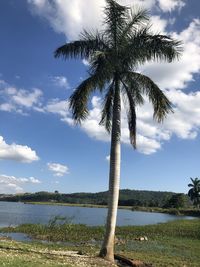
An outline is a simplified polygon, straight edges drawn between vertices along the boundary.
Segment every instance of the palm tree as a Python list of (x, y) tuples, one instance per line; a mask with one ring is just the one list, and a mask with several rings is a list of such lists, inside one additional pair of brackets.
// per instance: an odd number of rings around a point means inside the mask
[(200, 180), (198, 178), (192, 179), (194, 178), (190, 178), (192, 182), (193, 183), (188, 184), (188, 187), (192, 187), (191, 188), (188, 192), (188, 196), (189, 196), (194, 205), (195, 206), (199, 207), (200, 201)]
[(152, 34), (150, 26), (148, 12), (142, 9), (134, 10), (128, 7), (120, 5), (113, 0), (106, 0), (106, 6), (104, 10), (104, 26), (102, 31), (90, 32), (84, 30), (81, 35), (79, 40), (68, 43), (58, 48), (55, 52), (55, 57), (86, 59), (89, 61), (90, 65), (87, 79), (80, 83), (69, 99), (70, 108), (75, 122), (80, 123), (87, 118), (88, 112), (88, 103), (89, 97), (95, 90), (99, 90), (103, 96), (102, 116), (100, 122), (111, 135), (110, 163), (109, 186), (108, 214), (107, 216), (106, 231), (102, 247), (100, 252), (100, 256), (112, 261), (114, 260), (114, 240), (118, 202), (120, 177), (120, 149), (121, 127), (121, 99), (125, 100), (125, 106), (127, 109), (128, 126), (130, 131), (130, 142), (135, 149), (136, 147), (136, 106), (144, 103), (144, 94), (148, 97), (149, 101), (153, 104), (154, 112), (154, 118), (160, 123), (168, 113), (172, 111), (172, 106), (170, 102), (164, 94), (152, 80), (146, 76), (136, 71), (138, 66), (148, 61), (157, 60), (162, 60), (170, 62), (179, 57), (181, 50), (181, 43), (167, 36), (158, 34)]

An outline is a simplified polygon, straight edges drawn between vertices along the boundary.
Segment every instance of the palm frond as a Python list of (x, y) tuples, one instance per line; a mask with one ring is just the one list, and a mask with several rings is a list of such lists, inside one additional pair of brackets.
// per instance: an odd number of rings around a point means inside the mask
[(194, 191), (195, 190), (191, 189), (188, 191), (188, 195), (193, 202), (194, 199)]
[(142, 47), (145, 41), (144, 35), (145, 37), (150, 28), (150, 26), (145, 26), (138, 29), (133, 29), (132, 33), (127, 34), (123, 41), (123, 45), (119, 51), (122, 65), (129, 69), (130, 70), (137, 69), (139, 65), (143, 64), (147, 61), (146, 54), (144, 54), (148, 52)]
[(155, 83), (148, 77), (139, 73), (133, 72), (129, 72), (127, 76), (128, 78), (133, 80), (133, 82), (137, 83), (139, 88), (141, 88), (141, 92), (147, 95), (149, 99), (153, 106), (154, 111), (154, 115), (153, 116), (158, 122), (162, 122), (165, 117), (171, 112), (173, 112), (172, 105), (171, 103), (165, 95)]
[(116, 1), (112, 0), (106, 0), (107, 4), (104, 10), (105, 17), (104, 22), (105, 26), (106, 24), (106, 28), (105, 32), (107, 36), (110, 40), (110, 42), (112, 45), (112, 47), (116, 47), (117, 46), (117, 42), (121, 33), (126, 25), (126, 21), (128, 13), (129, 8), (125, 6), (123, 6), (117, 3)]
[(102, 111), (102, 115), (101, 120), (99, 124), (105, 126), (105, 127), (109, 134), (111, 131), (112, 123), (113, 111), (114, 93), (114, 82), (112, 82), (108, 88), (107, 92), (104, 98), (103, 108)]
[(172, 62), (175, 59), (179, 59), (180, 56), (183, 50), (182, 46), (182, 42), (175, 40), (167, 36), (157, 34), (159, 35), (150, 35), (146, 36), (146, 41), (144, 45), (147, 52), (147, 58), (148, 60), (152, 59), (157, 60), (163, 60), (168, 62)]
[(61, 57), (65, 59), (70, 58), (82, 58), (80, 59), (86, 58), (86, 59), (90, 58), (93, 53), (98, 50), (102, 51), (106, 49), (106, 45), (103, 39), (103, 38), (98, 32), (95, 34), (90, 33), (86, 31), (82, 31), (84, 32), (81, 34), (81, 38), (82, 39), (68, 43), (64, 44), (66, 45), (61, 46), (55, 50), (54, 55), (56, 58)]
[[(121, 78), (121, 80), (123, 87), (121, 88), (125, 89), (123, 91), (125, 100), (129, 100), (124, 102), (127, 114), (128, 124), (130, 136), (130, 142), (132, 146), (136, 149), (136, 109), (135, 111), (136, 105), (136, 101), (135, 103), (136, 98), (135, 91), (137, 91), (137, 90), (134, 86), (134, 88), (129, 85), (131, 84), (127, 85)], [(135, 88), (136, 90), (134, 90)]]
[[(121, 81), (123, 85), (126, 90), (130, 90), (129, 91), (134, 101), (135, 105), (142, 105), (144, 104), (144, 100), (141, 89), (138, 85), (134, 79), (130, 78), (130, 75), (124, 75), (123, 79), (122, 77), (121, 80)], [(126, 94), (126, 91), (125, 92)]]
[(200, 191), (200, 180), (196, 177), (197, 178), (192, 179), (194, 178), (190, 178), (192, 182), (193, 183), (188, 184), (189, 187), (199, 188)]
[(128, 62), (130, 64), (130, 68), (137, 68), (139, 64), (143, 64), (147, 61), (155, 60), (160, 61), (172, 62), (174, 60), (179, 58), (183, 50), (182, 44), (183, 43), (168, 36), (156, 34), (151, 33), (151, 24), (146, 26), (140, 29), (135, 31), (130, 37), (121, 53), (123, 54), (124, 62)]
[[(99, 80), (104, 82), (103, 83), (103, 84), (108, 83), (112, 80), (113, 76), (113, 69), (114, 71), (112, 64), (109, 62), (112, 61), (110, 57), (109, 52), (97, 51), (98, 52), (94, 53), (90, 60), (90, 62), (89, 75), (94, 75), (102, 78)], [(101, 88), (103, 89), (103, 85)]]
[(81, 123), (81, 121), (86, 119), (88, 115), (88, 100), (91, 93), (96, 89), (100, 89), (103, 85), (102, 81), (101, 80), (97, 75), (92, 75), (94, 76), (91, 76), (87, 79), (82, 82), (75, 90), (71, 96), (69, 102), (69, 108), (70, 108), (72, 112), (72, 116), (76, 123)]
[(148, 22), (149, 20), (149, 15), (147, 10), (139, 8), (140, 9), (131, 9), (129, 13), (129, 16), (126, 27), (123, 30), (122, 34), (120, 38), (120, 41), (124, 41), (124, 38), (132, 36), (134, 30), (134, 33), (137, 28), (138, 30), (138, 27), (144, 25), (144, 23)]
[(134, 99), (133, 99), (129, 90), (127, 90), (127, 95), (129, 102), (129, 108), (127, 116), (128, 114), (128, 123), (130, 134), (130, 142), (134, 148), (135, 150), (136, 148), (136, 115), (135, 104)]

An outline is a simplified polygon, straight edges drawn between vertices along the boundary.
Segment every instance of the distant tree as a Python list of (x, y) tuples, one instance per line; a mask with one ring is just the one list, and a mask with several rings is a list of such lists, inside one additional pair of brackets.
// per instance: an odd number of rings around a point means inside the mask
[(119, 193), (120, 171), (120, 151), (121, 129), (121, 99), (125, 101), (125, 106), (127, 110), (128, 123), (130, 134), (130, 142), (136, 149), (136, 106), (145, 103), (144, 94), (153, 105), (155, 119), (160, 123), (172, 110), (171, 103), (157, 85), (148, 77), (137, 71), (138, 67), (148, 61), (158, 60), (170, 62), (178, 58), (182, 50), (179, 42), (165, 35), (156, 34), (152, 33), (149, 21), (149, 17), (146, 10), (140, 10), (136, 11), (129, 7), (120, 5), (115, 0), (106, 0), (106, 6), (104, 12), (104, 27), (102, 31), (88, 32), (84, 30), (79, 40), (69, 42), (58, 48), (55, 52), (56, 57), (87, 59), (90, 64), (89, 75), (74, 91), (69, 100), (69, 105), (72, 111), (73, 118), (77, 123), (81, 123), (89, 115), (88, 106), (88, 101), (90, 96), (96, 90), (100, 91), (104, 96), (102, 115), (100, 124), (105, 126), (106, 130), (111, 134), (110, 167), (109, 186), (108, 211), (105, 238), (99, 255), (111, 261), (114, 261), (114, 241), (117, 212)]
[(149, 201), (148, 204), (149, 207), (159, 207), (159, 202), (157, 200), (153, 200), (153, 199)]
[(57, 190), (55, 190), (54, 193), (57, 194), (60, 192)]
[(169, 199), (165, 205), (166, 208), (185, 208), (187, 205), (188, 201), (187, 196), (181, 193), (180, 194), (176, 194), (172, 195), (170, 199)]
[(188, 191), (188, 195), (193, 203), (194, 206), (199, 207), (200, 203), (200, 180), (196, 177), (195, 179), (191, 178), (190, 178), (192, 182), (192, 183), (187, 184), (189, 185), (187, 186), (192, 188)]

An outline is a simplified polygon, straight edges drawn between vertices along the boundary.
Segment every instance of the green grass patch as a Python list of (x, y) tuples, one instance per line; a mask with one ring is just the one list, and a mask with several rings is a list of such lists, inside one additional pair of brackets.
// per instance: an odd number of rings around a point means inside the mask
[[(140, 226), (125, 226), (116, 228), (116, 236), (121, 242), (116, 243), (115, 247), (116, 253), (128, 256), (127, 257), (151, 263), (156, 267), (195, 267), (199, 266), (200, 258), (200, 222), (199, 218), (194, 220), (188, 220), (176, 221), (154, 225)], [(39, 239), (44, 239), (50, 241), (59, 241), (70, 242), (65, 244), (37, 244), (38, 249), (47, 248), (45, 249), (72, 250), (79, 250), (89, 255), (97, 255), (99, 251), (104, 232), (104, 227), (91, 227), (84, 225), (65, 224), (61, 225), (54, 224), (46, 225), (42, 225), (26, 224), (13, 228), (12, 227), (1, 229), (1, 232), (20, 232), (28, 234)], [(134, 239), (147, 235), (149, 241), (138, 241)], [(20, 257), (20, 267), (29, 266), (36, 266), (34, 265), (26, 265)], [(2, 258), (6, 260), (2, 253), (0, 259), (0, 267)], [(53, 265), (48, 266), (58, 266), (59, 260)], [(44, 259), (40, 258), (35, 260), (38, 262)], [(36, 246), (36, 243), (27, 245), (30, 246)], [(51, 260), (49, 264), (53, 264), (53, 259)], [(16, 243), (16, 245), (21, 246), (21, 243)], [(1, 265), (4, 266), (13, 266), (11, 265)]]
[[(9, 227), (0, 229), (0, 232), (19, 232), (28, 234), (33, 237), (39, 239), (51, 241), (86, 241), (91, 239), (102, 240), (104, 233), (104, 226), (88, 226), (81, 224), (71, 224), (50, 224), (46, 225), (38, 224), (26, 224), (20, 225), (16, 227)], [(186, 220), (174, 221), (166, 223), (162, 223), (154, 225), (138, 226), (121, 226), (116, 228), (116, 236), (125, 240), (131, 240), (137, 237), (143, 236), (147, 236), (154, 240), (160, 238), (166, 237), (189, 238), (200, 239), (200, 222), (199, 218), (194, 220)]]

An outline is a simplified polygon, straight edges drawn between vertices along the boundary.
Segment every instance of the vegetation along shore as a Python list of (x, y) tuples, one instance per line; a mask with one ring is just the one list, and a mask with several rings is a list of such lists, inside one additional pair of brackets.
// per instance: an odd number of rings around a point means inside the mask
[[(0, 263), (1, 266), (18, 266), (22, 267), (29, 266), (34, 267), (40, 265), (49, 267), (66, 266), (70, 267), (87, 266), (115, 266), (104, 261), (97, 257), (104, 233), (104, 227), (90, 227), (85, 225), (63, 224), (57, 224), (56, 221), (52, 221), (47, 225), (37, 225), (31, 224), (21, 225), (13, 228), (11, 227), (0, 229), (3, 233), (13, 232), (24, 233), (34, 238), (34, 242), (30, 243), (25, 243), (8, 240), (0, 240), (0, 250), (1, 254)], [(190, 267), (198, 267), (200, 260), (200, 219), (190, 220), (175, 221), (162, 224), (142, 226), (125, 226), (116, 228), (116, 240), (115, 238), (116, 253), (138, 261), (142, 261), (157, 267), (181, 267), (185, 266)], [(147, 237), (147, 241), (138, 241), (139, 237), (143, 237)], [(39, 242), (43, 239), (43, 243)]]

